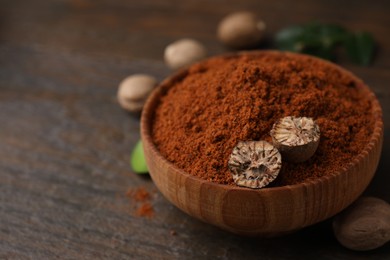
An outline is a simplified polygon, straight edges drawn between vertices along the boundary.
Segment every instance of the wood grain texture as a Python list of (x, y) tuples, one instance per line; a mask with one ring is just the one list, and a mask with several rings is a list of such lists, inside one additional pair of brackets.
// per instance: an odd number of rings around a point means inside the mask
[[(384, 122), (384, 140), (381, 160), (376, 174), (366, 193), (390, 201), (389, 176), (390, 164), (390, 88), (390, 66), (389, 1), (338, 1), (334, 0), (300, 1), (227, 0), (223, 1), (188, 0), (184, 1), (162, 0), (129, 1), (119, 0), (33, 0), (0, 0), (0, 259), (260, 259), (295, 259), (305, 257), (309, 259), (389, 259), (390, 245), (374, 251), (361, 254), (344, 249), (333, 237), (329, 220), (287, 236), (269, 239), (247, 238), (231, 234), (190, 217), (173, 206), (158, 192), (150, 179), (135, 175), (127, 164), (131, 149), (139, 138), (139, 119), (128, 115), (119, 108), (115, 98), (118, 83), (131, 73), (149, 73), (161, 80), (171, 73), (162, 61), (164, 46), (180, 37), (193, 37), (206, 44), (210, 55), (228, 52), (215, 38), (216, 23), (226, 14), (233, 11), (246, 9), (258, 11), (268, 25), (267, 38), (285, 26), (315, 20), (340, 23), (353, 30), (364, 30), (372, 32), (379, 45), (378, 55), (370, 67), (355, 66), (342, 59), (339, 62), (364, 80), (374, 91), (382, 105)], [(143, 186), (152, 194), (150, 200), (156, 215), (152, 219), (136, 216), (139, 203), (127, 197), (126, 191)]]
[[(348, 71), (327, 62), (321, 61), (339, 70), (340, 74), (345, 74), (355, 82), (360, 82), (357, 88), (372, 104), (373, 118), (375, 123), (373, 132), (365, 149), (350, 162), (346, 162), (336, 175), (329, 175), (299, 184), (280, 187), (256, 189), (251, 189), (234, 186), (216, 184), (194, 177), (180, 169), (165, 159), (159, 152), (153, 141), (151, 132), (156, 110), (161, 100), (170, 88), (185, 78), (190, 69), (185, 69), (176, 73), (162, 82), (160, 86), (153, 92), (145, 105), (141, 120), (141, 133), (146, 159), (151, 176), (157, 187), (168, 200), (190, 215), (228, 231), (241, 235), (270, 237), (288, 233), (319, 222), (333, 216), (348, 206), (360, 196), (367, 187), (374, 175), (380, 158), (383, 139), (383, 126), (381, 106), (373, 93), (363, 82)], [(274, 51), (252, 52), (244, 52), (244, 55), (266, 55), (279, 57), (280, 53)], [(283, 53), (291, 58), (299, 59), (301, 55)], [(235, 58), (241, 54), (227, 54), (228, 58)]]

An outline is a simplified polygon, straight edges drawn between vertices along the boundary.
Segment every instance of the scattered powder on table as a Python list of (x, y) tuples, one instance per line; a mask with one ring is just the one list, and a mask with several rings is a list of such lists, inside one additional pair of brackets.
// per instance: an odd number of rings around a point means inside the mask
[(151, 197), (150, 193), (145, 189), (147, 188), (140, 186), (142, 187), (134, 188), (129, 188), (126, 192), (126, 197), (130, 199), (135, 202), (136, 210), (136, 216), (152, 218), (155, 214), (154, 209), (151, 203), (150, 204)]
[(344, 167), (365, 148), (372, 134), (374, 121), (369, 92), (361, 88), (362, 82), (354, 80), (350, 75), (325, 63), (306, 57), (297, 58), (289, 54), (254, 54), (221, 58), (217, 57), (191, 67), (186, 75), (175, 82), (165, 93), (155, 111), (152, 129), (152, 138), (162, 155), (178, 167), (193, 175), (206, 180), (222, 184), (235, 185), (227, 165), (233, 147), (241, 140), (270, 140), (269, 131), (276, 120), (286, 116), (313, 117), (321, 128), (320, 144), (314, 156), (306, 162), (296, 164), (284, 162), (280, 175), (271, 186), (280, 186), (299, 183), (311, 178), (315, 178), (334, 173)]
[(140, 207), (137, 209), (136, 214), (138, 216), (151, 218), (154, 217), (155, 211), (154, 213), (154, 208), (152, 206), (150, 202), (143, 202)]

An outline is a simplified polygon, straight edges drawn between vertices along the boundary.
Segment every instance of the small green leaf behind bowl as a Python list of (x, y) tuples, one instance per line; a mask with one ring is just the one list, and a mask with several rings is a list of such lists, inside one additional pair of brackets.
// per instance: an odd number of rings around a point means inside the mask
[(138, 174), (146, 174), (148, 173), (148, 169), (146, 163), (144, 153), (142, 142), (140, 139), (136, 144), (131, 154), (130, 163), (131, 166), (134, 172)]
[(373, 37), (370, 33), (364, 32), (359, 32), (355, 33), (348, 30), (341, 25), (333, 24), (324, 24), (313, 22), (305, 24), (289, 26), (279, 31), (275, 37), (275, 43), (277, 48), (281, 50), (304, 53), (312, 55), (333, 61), (336, 60), (337, 53), (340, 48), (346, 50), (349, 58), (355, 63), (362, 65), (368, 65), (371, 63), (374, 56), (375, 48), (375, 42)]
[(358, 33), (351, 34), (346, 41), (346, 48), (350, 59), (354, 62), (361, 65), (369, 65), (372, 61), (374, 55), (375, 47), (375, 43), (373, 37), (370, 33), (364, 32), (356, 32)]
[(280, 31), (276, 34), (276, 43), (277, 47), (281, 50), (297, 52), (301, 52), (305, 46), (303, 40), (304, 30), (305, 30), (303, 26), (292, 26), (285, 28)]
[(349, 34), (345, 28), (339, 25), (329, 24), (310, 23), (303, 25), (296, 25), (287, 27), (278, 32), (275, 39), (277, 47), (282, 50), (305, 53), (320, 57), (326, 59), (331, 60), (335, 60), (335, 48), (342, 43)]

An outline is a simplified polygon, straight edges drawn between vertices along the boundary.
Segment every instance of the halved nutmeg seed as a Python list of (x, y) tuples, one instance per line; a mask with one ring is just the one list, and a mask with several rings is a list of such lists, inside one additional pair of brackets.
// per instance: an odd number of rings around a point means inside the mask
[(231, 171), (233, 179), (237, 185), (252, 188), (261, 188), (267, 185), (277, 177), (281, 168), (281, 156), (278, 150), (271, 144), (265, 141), (240, 141), (234, 148), (229, 159), (228, 166)]
[(273, 145), (279, 150), (282, 155), (284, 160), (296, 163), (308, 160), (315, 152), (318, 146), (320, 138), (320, 128), (312, 118), (306, 117), (298, 117), (288, 116), (279, 120), (274, 124), (270, 133), (273, 141)]

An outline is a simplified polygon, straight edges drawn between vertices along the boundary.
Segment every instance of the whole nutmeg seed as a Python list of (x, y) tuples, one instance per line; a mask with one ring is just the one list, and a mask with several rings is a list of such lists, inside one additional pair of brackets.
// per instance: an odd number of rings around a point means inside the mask
[(174, 69), (178, 69), (187, 66), (204, 58), (208, 55), (205, 47), (199, 42), (192, 39), (186, 38), (174, 42), (168, 45), (165, 50), (164, 54), (164, 58), (166, 63), (170, 68)]
[(119, 103), (122, 108), (129, 112), (135, 113), (139, 113), (141, 112), (145, 102), (149, 95), (157, 84), (157, 80), (153, 77), (149, 75), (143, 74), (135, 74), (125, 78), (119, 85), (117, 94), (117, 98)]
[(264, 22), (255, 14), (251, 12), (237, 12), (229, 15), (224, 18), (219, 24), (217, 31), (217, 36), (220, 41), (227, 46), (232, 48), (241, 49), (254, 47), (259, 44), (264, 37), (264, 33), (266, 26)]
[(274, 145), (280, 152), (285, 160), (295, 163), (306, 161), (314, 154), (318, 146), (320, 138), (320, 128), (312, 118), (287, 116), (279, 120), (274, 124), (270, 133)]
[(237, 185), (252, 188), (261, 188), (267, 185), (277, 177), (281, 168), (281, 156), (278, 150), (271, 144), (265, 141), (240, 141), (234, 148), (229, 159), (228, 166), (232, 174), (233, 180)]
[(359, 251), (371, 250), (382, 246), (390, 241), (390, 206), (386, 201), (373, 197), (362, 197), (356, 201), (348, 208), (333, 218), (333, 231), (338, 241), (347, 248)]

